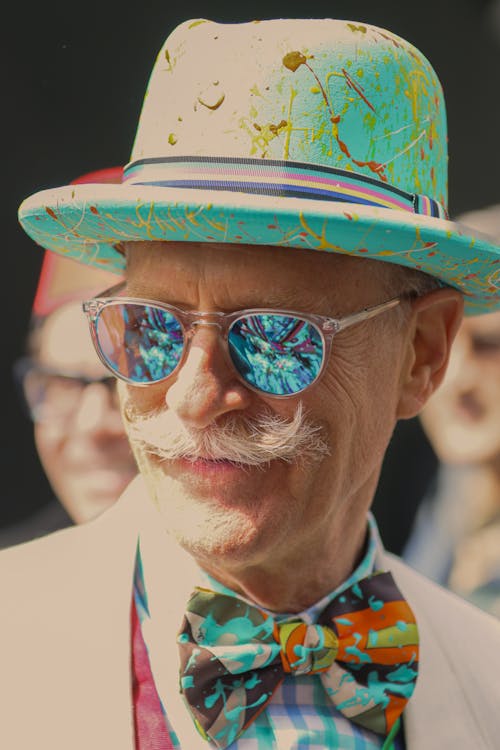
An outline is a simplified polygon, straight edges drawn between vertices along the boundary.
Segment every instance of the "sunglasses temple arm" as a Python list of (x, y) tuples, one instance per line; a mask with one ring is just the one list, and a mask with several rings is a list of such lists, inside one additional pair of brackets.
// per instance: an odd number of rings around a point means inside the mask
[(102, 298), (111, 297), (115, 295), (124, 289), (126, 285), (126, 281), (122, 279), (117, 283), (95, 296), (98, 298)]
[(399, 296), (381, 304), (367, 308), (361, 311), (337, 320), (338, 327), (337, 332), (363, 321), (373, 318), (385, 311), (395, 307), (400, 304), (401, 300)]
[(109, 288), (89, 299), (82, 302), (82, 311), (94, 319), (99, 310), (101, 304), (100, 301), (113, 296), (122, 291), (126, 284), (126, 280), (121, 280), (121, 281)]

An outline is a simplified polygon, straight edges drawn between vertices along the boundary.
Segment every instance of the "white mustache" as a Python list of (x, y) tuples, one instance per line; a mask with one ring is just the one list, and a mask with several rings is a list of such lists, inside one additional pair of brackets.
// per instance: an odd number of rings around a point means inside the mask
[(201, 459), (213, 461), (226, 461), (245, 466), (262, 466), (276, 459), (291, 463), (296, 457), (302, 460), (314, 459), (330, 453), (329, 449), (321, 434), (323, 428), (306, 417), (302, 404), (299, 404), (292, 419), (288, 420), (269, 412), (256, 417), (230, 416), (221, 424), (213, 425), (201, 430), (186, 427), (174, 413), (167, 411), (153, 414), (143, 417), (126, 410), (124, 416), (129, 437), (138, 447), (165, 460), (186, 459), (193, 461)]

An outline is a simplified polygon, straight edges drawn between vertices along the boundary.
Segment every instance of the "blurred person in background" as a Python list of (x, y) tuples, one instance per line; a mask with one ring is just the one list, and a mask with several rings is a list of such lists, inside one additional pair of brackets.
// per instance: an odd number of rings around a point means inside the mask
[[(115, 284), (117, 280), (116, 274), (77, 263), (62, 256), (46, 253), (42, 265), (32, 311), (25, 356), (15, 363), (14, 374), (27, 410), (34, 423), (34, 438), (39, 458), (55, 495), (54, 500), (23, 521), (0, 530), (0, 548), (23, 542), (69, 525), (89, 521), (112, 505), (138, 471), (123, 428), (116, 394), (115, 381), (96, 356), (82, 307), (82, 300)], [(117, 167), (92, 172), (77, 179), (73, 183), (120, 182), (122, 169)]]
[[(421, 424), (439, 462), (435, 478), (420, 507), (404, 553), (407, 562), (428, 576), (479, 606), (500, 617), (500, 311), (484, 315), (464, 318), (451, 353), (450, 363), (445, 380), (438, 392), (430, 399), (420, 416)], [(480, 210), (468, 212), (459, 217), (459, 221), (499, 240), (500, 236), (500, 203)]]

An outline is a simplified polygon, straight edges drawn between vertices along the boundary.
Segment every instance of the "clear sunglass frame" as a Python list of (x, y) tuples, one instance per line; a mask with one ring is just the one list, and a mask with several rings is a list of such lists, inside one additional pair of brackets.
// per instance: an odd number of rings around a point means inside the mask
[[(398, 296), (339, 318), (278, 308), (247, 308), (228, 313), (220, 311), (187, 311), (163, 302), (146, 298), (123, 296), (119, 294), (125, 289), (127, 282), (123, 281), (88, 300), (83, 302), (82, 307), (87, 317), (93, 343), (99, 358), (106, 368), (117, 378), (135, 387), (144, 388), (167, 381), (177, 373), (185, 361), (189, 347), (188, 343), (199, 326), (216, 327), (224, 340), (226, 357), (239, 381), (251, 390), (267, 397), (280, 399), (293, 397), (302, 393), (320, 380), (330, 356), (333, 337), (342, 330), (361, 322), (372, 318), (400, 304), (402, 298)], [(237, 368), (231, 355), (228, 336), (232, 326), (239, 320), (246, 317), (266, 314), (294, 318), (314, 326), (320, 337), (323, 345), (323, 354), (321, 364), (314, 379), (299, 391), (283, 394), (274, 394), (254, 385), (244, 378)], [(168, 375), (145, 382), (138, 382), (115, 370), (110, 364), (101, 347), (97, 330), (97, 322), (100, 315), (106, 307), (125, 304), (140, 305), (166, 312), (174, 316), (180, 324), (183, 336), (183, 347), (181, 355), (176, 365)]]

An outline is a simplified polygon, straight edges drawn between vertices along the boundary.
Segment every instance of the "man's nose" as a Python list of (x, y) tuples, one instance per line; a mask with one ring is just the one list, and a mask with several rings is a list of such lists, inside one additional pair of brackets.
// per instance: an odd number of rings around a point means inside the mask
[(95, 382), (84, 387), (73, 420), (73, 427), (76, 431), (90, 433), (101, 433), (118, 434), (124, 430), (119, 411), (111, 392), (110, 388), (103, 383)]
[(192, 332), (185, 361), (177, 373), (175, 381), (169, 386), (165, 396), (167, 407), (176, 413), (179, 418), (191, 427), (201, 429), (205, 428), (224, 414), (245, 409), (249, 406), (252, 397), (250, 391), (238, 381), (235, 371), (224, 352), (224, 346), (218, 326), (208, 325), (198, 325)]

